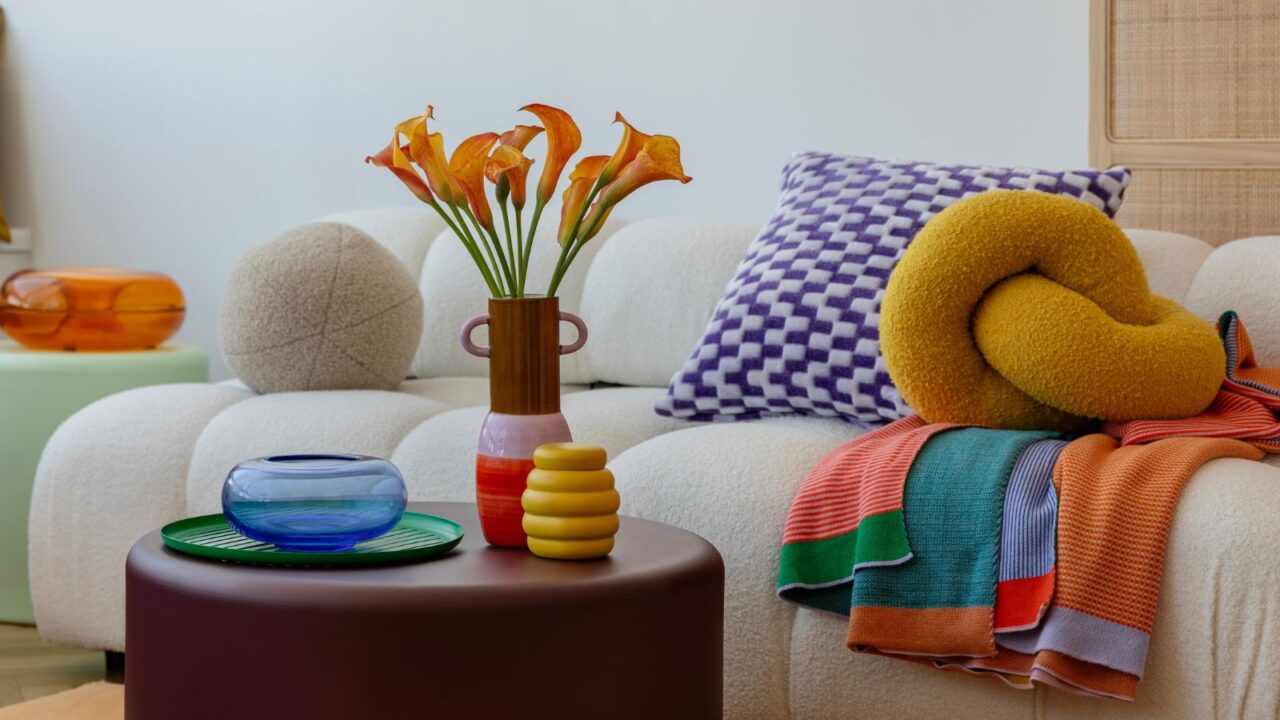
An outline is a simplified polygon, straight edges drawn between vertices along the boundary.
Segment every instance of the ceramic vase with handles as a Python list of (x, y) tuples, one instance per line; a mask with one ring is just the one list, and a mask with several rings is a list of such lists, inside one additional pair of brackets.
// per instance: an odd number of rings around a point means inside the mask
[[(523, 510), (521, 502), (528, 474), (534, 468), (533, 453), (541, 444), (572, 441), (570, 430), (560, 410), (560, 356), (579, 350), (587, 341), (587, 328), (580, 317), (560, 310), (557, 297), (490, 298), (489, 312), (466, 321), (461, 332), (462, 345), (469, 353), (490, 360), (490, 411), (481, 427), (476, 466), (476, 498), (484, 538), (492, 545), (503, 547), (527, 547), (527, 539), (522, 527)], [(571, 345), (560, 345), (559, 334), (561, 321), (574, 324), (579, 335)], [(489, 347), (479, 347), (470, 339), (475, 327), (488, 325)]]

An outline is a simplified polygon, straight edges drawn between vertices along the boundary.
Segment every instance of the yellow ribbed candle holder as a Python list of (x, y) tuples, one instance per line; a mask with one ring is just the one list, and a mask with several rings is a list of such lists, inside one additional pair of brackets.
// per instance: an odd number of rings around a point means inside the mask
[(533, 456), (534, 468), (529, 474), (522, 498), (524, 513), (522, 524), (528, 539), (528, 548), (536, 556), (553, 559), (579, 560), (603, 557), (611, 552), (619, 525), (617, 512), (620, 502), (612, 473), (606, 468), (607, 454), (602, 447), (569, 442), (544, 444), (536, 449)]

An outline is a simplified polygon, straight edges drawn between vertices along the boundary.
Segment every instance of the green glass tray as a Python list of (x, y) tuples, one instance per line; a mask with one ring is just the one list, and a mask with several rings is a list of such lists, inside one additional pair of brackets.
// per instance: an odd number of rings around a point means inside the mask
[(420, 513), (405, 512), (400, 522), (389, 532), (379, 537), (359, 543), (349, 550), (337, 552), (294, 552), (281, 550), (274, 545), (246, 538), (233, 529), (222, 514), (193, 517), (171, 523), (162, 528), (161, 533), (165, 545), (179, 552), (210, 559), (254, 565), (319, 567), (368, 566), (420, 561), (446, 553), (459, 543), (465, 532), (460, 525), (444, 518)]

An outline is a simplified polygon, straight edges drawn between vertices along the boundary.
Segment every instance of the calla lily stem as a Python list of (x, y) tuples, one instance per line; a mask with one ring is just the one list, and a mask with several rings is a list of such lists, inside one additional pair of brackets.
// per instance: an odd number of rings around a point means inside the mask
[(499, 270), (505, 279), (510, 291), (509, 296), (517, 297), (513, 273), (508, 263), (500, 241), (494, 229), (482, 226), (469, 207), (464, 206), (463, 209), (480, 236), (485, 239), (486, 247), (491, 247), (496, 254), (496, 262)]
[(578, 241), (581, 224), (591, 205), (602, 187), (603, 183), (597, 178), (575, 221), (571, 231), (562, 247), (547, 293), (547, 297), (554, 297), (564, 274), (576, 256), (577, 250), (582, 245)]
[(479, 251), (472, 240), (461, 232), (457, 225), (453, 222), (438, 203), (432, 202), (431, 206), (440, 216), (454, 234), (460, 241), (477, 266), (493, 296), (500, 296), (501, 293)]
[(516, 246), (519, 256), (517, 267), (519, 268), (518, 289), (520, 296), (524, 297), (524, 291), (527, 272), (527, 265), (526, 254), (524, 250), (524, 246), (521, 215), (522, 209), (521, 205), (516, 205), (514, 209), (516, 230)]
[(496, 297), (506, 297), (508, 294), (503, 283), (496, 257), (487, 239), (481, 231), (479, 235), (479, 241), (472, 235), (471, 230), (467, 228), (466, 221), (456, 205), (451, 207), (453, 213), (457, 220), (458, 227), (472, 243), (478, 247), (482, 245), (489, 260), (491, 274), (493, 275), (498, 292)]
[(528, 265), (530, 261), (532, 250), (532, 246), (536, 233), (540, 217), (545, 206), (545, 202), (539, 199), (535, 207), (528, 234), (525, 240), (523, 263), (521, 272), (522, 280), (522, 284), (520, 290), (522, 296), (524, 292), (524, 281), (527, 277)]
[(524, 294), (520, 291), (520, 284), (519, 259), (513, 242), (508, 210), (505, 197), (499, 204), (503, 222), (507, 251), (514, 273), (512, 284), (515, 289), (515, 297), (520, 297)]

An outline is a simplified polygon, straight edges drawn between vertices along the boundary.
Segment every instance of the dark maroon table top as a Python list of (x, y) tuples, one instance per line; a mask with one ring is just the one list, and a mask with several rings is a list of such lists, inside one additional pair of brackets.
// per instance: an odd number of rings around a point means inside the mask
[(459, 546), (444, 556), (419, 563), (377, 567), (332, 569), (259, 567), (224, 563), (184, 555), (164, 547), (158, 530), (139, 540), (129, 554), (130, 570), (177, 590), (204, 596), (273, 604), (304, 604), (310, 606), (446, 607), (450, 605), (560, 603), (570, 597), (579, 602), (601, 595), (654, 592), (675, 581), (723, 570), (722, 560), (712, 544), (690, 532), (656, 522), (623, 516), (613, 552), (607, 558), (585, 561), (560, 561), (537, 558), (526, 551), (489, 547), (483, 539), (474, 503), (409, 503), (409, 510), (445, 517), (462, 525), (466, 533)]

